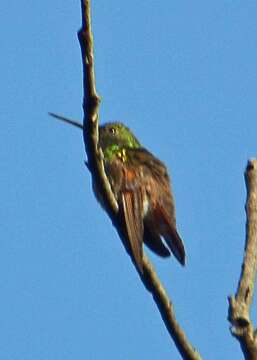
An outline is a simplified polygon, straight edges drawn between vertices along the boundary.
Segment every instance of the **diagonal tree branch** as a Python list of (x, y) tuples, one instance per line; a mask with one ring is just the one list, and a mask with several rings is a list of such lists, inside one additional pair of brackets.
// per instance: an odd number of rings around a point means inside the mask
[[(64, 118), (54, 114), (50, 114), (77, 127), (82, 127), (86, 152), (88, 159), (88, 167), (91, 173), (92, 179), (106, 204), (106, 209), (113, 223), (121, 237), (124, 245), (128, 252), (127, 243), (121, 221), (120, 221), (117, 203), (112, 191), (104, 170), (102, 150), (98, 147), (98, 125), (100, 98), (96, 91), (94, 67), (93, 38), (91, 27), (91, 17), (90, 0), (81, 0), (82, 18), (82, 27), (78, 34), (82, 53), (83, 71), (83, 81), (84, 93), (83, 106), (84, 114), (83, 127), (75, 121)], [(143, 274), (139, 274), (143, 283), (147, 289), (152, 295), (158, 307), (167, 328), (183, 359), (188, 360), (201, 360), (201, 357), (188, 341), (185, 334), (177, 322), (175, 316), (172, 304), (152, 265), (145, 254), (143, 260)]]
[(163, 320), (169, 333), (175, 344), (183, 360), (200, 360), (202, 359), (200, 355), (197, 351), (191, 344), (187, 338), (185, 333), (177, 322), (174, 310), (173, 305), (166, 291), (158, 277), (151, 263), (148, 258), (144, 254), (143, 261), (143, 275), (140, 274), (142, 280), (144, 284), (147, 289), (152, 295), (155, 302), (159, 310)]
[(246, 226), (246, 233), (245, 252), (236, 295), (229, 297), (229, 311), (228, 318), (231, 324), (231, 332), (239, 341), (246, 360), (257, 360), (257, 335), (250, 317), (250, 310), (253, 298), (257, 266), (257, 159), (249, 160), (245, 173), (245, 179), (247, 191), (246, 212), (247, 219)]

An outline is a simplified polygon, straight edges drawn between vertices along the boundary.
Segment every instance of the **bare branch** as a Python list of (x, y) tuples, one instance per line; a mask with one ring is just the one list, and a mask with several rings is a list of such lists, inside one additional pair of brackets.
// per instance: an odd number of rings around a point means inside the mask
[[(118, 206), (105, 173), (104, 169), (102, 152), (98, 145), (98, 114), (100, 102), (100, 98), (96, 91), (94, 68), (93, 43), (93, 38), (91, 28), (90, 0), (81, 0), (82, 16), (82, 27), (78, 34), (82, 53), (83, 69), (83, 79), (84, 93), (83, 108), (84, 112), (83, 131), (86, 152), (88, 159), (88, 167), (91, 173), (93, 181), (96, 185), (106, 205), (106, 209), (123, 242), (126, 249), (129, 254), (126, 238), (118, 210)], [(168, 330), (178, 349), (183, 359), (188, 360), (201, 360), (200, 356), (187, 340), (184, 333), (176, 321), (172, 305), (165, 290), (157, 276), (150, 262), (144, 254), (143, 262), (144, 274), (139, 274), (145, 286), (152, 294)], [(58, 119), (62, 120), (76, 126), (80, 126), (77, 122), (69, 121), (65, 118), (58, 116)]]
[(143, 261), (143, 275), (140, 276), (144, 284), (148, 291), (152, 293), (153, 298), (159, 310), (167, 329), (177, 348), (183, 360), (200, 360), (202, 359), (200, 355), (197, 351), (191, 344), (187, 338), (186, 335), (178, 323), (176, 319), (173, 306), (171, 301), (168, 296), (151, 263), (144, 254)]
[(250, 318), (250, 310), (253, 298), (257, 266), (257, 159), (249, 160), (245, 173), (245, 179), (247, 191), (246, 212), (247, 217), (246, 228), (246, 233), (245, 252), (236, 295), (229, 297), (229, 320), (232, 326), (231, 331), (232, 335), (236, 337), (240, 343), (240, 344), (246, 360), (257, 360), (257, 339), (256, 332)]

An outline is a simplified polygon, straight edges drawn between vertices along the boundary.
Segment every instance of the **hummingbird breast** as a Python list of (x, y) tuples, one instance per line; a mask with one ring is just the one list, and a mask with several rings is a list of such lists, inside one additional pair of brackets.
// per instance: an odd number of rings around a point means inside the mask
[(110, 161), (105, 161), (105, 170), (115, 196), (118, 201), (122, 192), (124, 191), (128, 191), (136, 193), (140, 193), (142, 213), (143, 218), (152, 213), (159, 203), (166, 208), (171, 217), (175, 222), (175, 212), (173, 199), (170, 186), (170, 182), (165, 165), (145, 149), (139, 148), (141, 149), (127, 149), (122, 152), (126, 154), (126, 162), (124, 158), (119, 156), (115, 157)]

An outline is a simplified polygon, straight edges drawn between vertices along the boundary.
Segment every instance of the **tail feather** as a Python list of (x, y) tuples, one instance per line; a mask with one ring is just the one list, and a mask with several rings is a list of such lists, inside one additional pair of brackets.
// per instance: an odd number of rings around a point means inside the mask
[(147, 221), (144, 225), (144, 243), (154, 252), (158, 255), (162, 257), (168, 257), (170, 256), (170, 252), (163, 242), (159, 234), (154, 231), (152, 231), (150, 225), (147, 224)]
[(176, 229), (175, 228), (172, 228), (168, 229), (163, 235), (163, 236), (166, 242), (173, 254), (180, 263), (184, 266), (185, 264), (185, 251), (184, 246), (182, 240), (179, 235)]
[(169, 248), (178, 261), (184, 266), (185, 264), (185, 250), (183, 242), (176, 229), (176, 225), (171, 220), (165, 209), (162, 207), (158, 207), (156, 213), (158, 217), (158, 222), (160, 225), (160, 234), (162, 235), (166, 242)]

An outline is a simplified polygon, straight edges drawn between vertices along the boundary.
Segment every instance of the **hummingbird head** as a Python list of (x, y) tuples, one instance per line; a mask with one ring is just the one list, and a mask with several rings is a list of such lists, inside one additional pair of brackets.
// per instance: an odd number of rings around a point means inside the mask
[(117, 122), (107, 123), (104, 125), (100, 126), (99, 131), (99, 143), (104, 153), (108, 150), (114, 149), (114, 151), (120, 148), (126, 147), (131, 148), (138, 148), (141, 146), (139, 142), (132, 132), (126, 126), (121, 123)]

